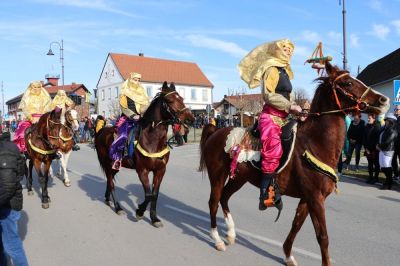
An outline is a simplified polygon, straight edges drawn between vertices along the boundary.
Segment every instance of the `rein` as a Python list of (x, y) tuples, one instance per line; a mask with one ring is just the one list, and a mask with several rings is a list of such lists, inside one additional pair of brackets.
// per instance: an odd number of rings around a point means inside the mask
[[(182, 125), (184, 123), (177, 117), (181, 114), (186, 110), (189, 108), (186, 106), (173, 113), (167, 103), (164, 100), (163, 104), (163, 108), (165, 108), (167, 112), (171, 115), (172, 119), (166, 120), (161, 120), (156, 123), (156, 121), (153, 121), (152, 126), (154, 128), (160, 125), (161, 124), (174, 125), (172, 124), (178, 123)], [(176, 91), (173, 91), (169, 92), (162, 96), (165, 98), (170, 95), (177, 93)]]
[[(361, 111), (365, 110), (368, 106), (367, 102), (362, 101), (371, 89), (371, 87), (368, 87), (361, 96), (357, 98), (354, 94), (348, 92), (338, 85), (336, 83), (339, 79), (345, 76), (349, 76), (351, 74), (347, 73), (344, 73), (336, 77), (332, 83), (332, 87), (334, 98), (335, 96), (335, 101), (339, 109), (331, 110), (332, 111), (318, 112), (311, 113), (309, 112), (304, 112), (300, 113), (300, 115), (307, 116), (319, 116), (329, 114), (339, 113), (341, 112), (345, 115), (347, 114), (346, 111), (356, 110), (358, 111), (362, 110)], [(355, 106), (344, 108), (342, 106), (339, 100), (337, 93), (338, 90), (348, 98), (355, 102), (356, 102)]]

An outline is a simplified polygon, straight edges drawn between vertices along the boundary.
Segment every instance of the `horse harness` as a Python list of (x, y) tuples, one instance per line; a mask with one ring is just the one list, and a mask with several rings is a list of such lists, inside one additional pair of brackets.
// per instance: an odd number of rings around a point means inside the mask
[[(56, 147), (52, 144), (49, 142), (50, 141), (41, 135), (37, 137), (44, 142), (44, 143), (50, 147), (52, 147), (52, 149), (48, 150), (44, 150), (38, 147), (36, 147), (32, 142), (30, 137), (28, 140), (28, 142), (31, 148), (36, 152), (43, 155), (49, 155), (53, 154), (57, 152), (57, 145)], [(57, 125), (63, 125), (59, 122), (55, 122), (52, 120), (48, 118), (46, 120), (46, 124), (47, 134), (48, 138), (57, 139), (61, 138), (59, 137), (61, 136), (54, 136), (50, 134), (49, 127), (50, 129), (49, 123)]]
[[(175, 112), (171, 111), (171, 109), (168, 104), (164, 100), (162, 104), (163, 107), (172, 118), (172, 119), (167, 120), (153, 121), (151, 126), (154, 128), (162, 124), (171, 125), (176, 123), (183, 124), (183, 122), (179, 119), (179, 115), (183, 113), (183, 112), (189, 108), (185, 106), (185, 107), (182, 108)], [(165, 148), (158, 152), (152, 153), (151, 153), (147, 151), (142, 147), (138, 141), (134, 141), (135, 146), (142, 155), (146, 157), (153, 158), (157, 158), (162, 159), (165, 163), (164, 158), (164, 156), (168, 153), (169, 153), (171, 149), (169, 144), (167, 141)], [(167, 96), (177, 93), (176, 91), (172, 91), (163, 95), (163, 96), (165, 100)]]
[[(361, 111), (365, 110), (368, 106), (369, 105), (365, 102), (363, 100), (371, 89), (371, 87), (368, 87), (360, 97), (358, 97), (353, 94), (348, 92), (338, 85), (337, 82), (340, 78), (351, 75), (348, 73), (343, 73), (335, 78), (332, 83), (333, 94), (335, 98), (335, 101), (339, 109), (328, 111), (323, 112), (319, 112), (309, 113), (311, 112), (302, 113), (302, 115), (308, 116), (312, 115), (317, 116), (321, 116), (321, 115), (337, 113), (342, 112), (345, 116), (347, 111), (355, 110), (358, 111), (362, 110)], [(343, 108), (339, 100), (337, 93), (337, 91), (341, 92), (342, 94), (357, 103), (354, 106), (346, 108)], [(362, 82), (357, 79), (353, 77), (352, 78), (354, 79), (362, 83)]]

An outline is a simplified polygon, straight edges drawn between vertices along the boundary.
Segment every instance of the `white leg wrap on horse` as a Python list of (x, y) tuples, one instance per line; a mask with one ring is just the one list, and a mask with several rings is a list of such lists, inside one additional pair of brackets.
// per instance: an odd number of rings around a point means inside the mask
[(286, 261), (286, 265), (289, 266), (298, 266), (297, 262), (293, 256), (289, 256), (291, 257), (287, 257), (285, 263)]
[(229, 212), (225, 218), (225, 222), (227, 227), (227, 236), (228, 236), (234, 239), (235, 237), (236, 239), (235, 225), (232, 217), (230, 213)]
[(218, 230), (217, 228), (211, 228), (211, 236), (214, 241), (216, 249), (220, 251), (225, 251), (226, 249), (225, 244), (222, 239), (221, 239), (219, 235)]

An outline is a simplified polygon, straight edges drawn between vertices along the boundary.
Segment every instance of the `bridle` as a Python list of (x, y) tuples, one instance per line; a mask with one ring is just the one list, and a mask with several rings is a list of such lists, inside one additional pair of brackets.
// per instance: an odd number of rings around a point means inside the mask
[[(338, 76), (331, 82), (332, 86), (333, 93), (335, 100), (336, 104), (338, 107), (338, 109), (323, 112), (307, 113), (302, 113), (302, 115), (311, 116), (309, 115), (319, 116), (327, 114), (330, 114), (342, 112), (345, 116), (350, 111), (364, 111), (368, 106), (368, 104), (364, 101), (363, 100), (371, 89), (369, 86), (360, 97), (358, 97), (351, 93), (350, 93), (337, 84), (337, 81), (342, 78), (346, 76), (349, 76), (350, 74), (346, 72)], [(351, 107), (343, 108), (342, 105), (339, 100), (337, 93), (338, 91), (351, 100), (355, 102), (355, 105)], [(362, 83), (363, 84), (362, 82), (353, 77), (352, 78)]]
[(73, 128), (72, 127), (73, 121), (77, 120), (72, 117), (72, 114), (71, 117), (73, 118), (68, 117), (67, 119), (66, 114), (70, 111), (67, 111), (65, 115), (65, 123), (60, 125), (64, 126), (63, 127), (67, 129), (67, 131), (72, 135), (69, 137), (64, 137), (62, 134), (62, 130), (60, 127), (59, 133), (59, 137), (64, 143), (68, 141), (72, 140), (74, 132)]
[(156, 123), (153, 123), (153, 128), (163, 123), (170, 125), (178, 123), (179, 124), (183, 124), (179, 117), (184, 111), (188, 109), (186, 106), (176, 111), (171, 109), (167, 102), (169, 102), (167, 98), (169, 96), (177, 93), (177, 91), (172, 91), (164, 94), (162, 93), (159, 94), (164, 98), (164, 100), (162, 104), (164, 105), (162, 106), (166, 111), (172, 118), (173, 119), (165, 120), (161, 120)]

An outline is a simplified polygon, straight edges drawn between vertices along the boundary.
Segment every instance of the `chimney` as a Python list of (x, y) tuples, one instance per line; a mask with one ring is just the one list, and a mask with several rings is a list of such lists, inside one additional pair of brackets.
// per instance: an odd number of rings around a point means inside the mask
[(48, 74), (44, 77), (47, 79), (47, 83), (49, 83), (53, 86), (58, 86), (59, 75), (52, 75)]
[(144, 57), (144, 53), (140, 52), (138, 55), (141, 57)]

